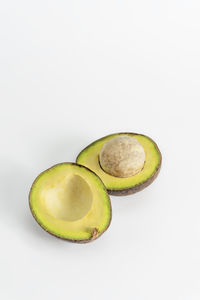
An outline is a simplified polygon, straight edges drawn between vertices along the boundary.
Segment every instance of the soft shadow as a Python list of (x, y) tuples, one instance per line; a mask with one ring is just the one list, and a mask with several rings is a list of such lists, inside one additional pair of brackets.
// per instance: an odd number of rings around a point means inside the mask
[(119, 197), (115, 196), (111, 196), (111, 201), (113, 210), (113, 214), (121, 216), (126, 215), (127, 218), (131, 218), (136, 214), (141, 211), (145, 212), (145, 211), (149, 210), (150, 213), (151, 211), (154, 203), (158, 201), (160, 201), (159, 197), (157, 194), (156, 185), (159, 183), (155, 181), (149, 186), (143, 190), (134, 194), (126, 196)]

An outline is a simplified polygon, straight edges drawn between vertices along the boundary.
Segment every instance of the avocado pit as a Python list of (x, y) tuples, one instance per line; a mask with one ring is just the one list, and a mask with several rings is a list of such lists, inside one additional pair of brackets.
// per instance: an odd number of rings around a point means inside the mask
[(107, 173), (113, 176), (123, 178), (130, 177), (135, 175), (143, 169), (145, 161), (145, 152), (141, 144), (137, 140), (136, 138), (128, 136), (117, 136), (106, 142), (103, 146), (100, 151), (99, 158), (99, 162), (102, 169)]

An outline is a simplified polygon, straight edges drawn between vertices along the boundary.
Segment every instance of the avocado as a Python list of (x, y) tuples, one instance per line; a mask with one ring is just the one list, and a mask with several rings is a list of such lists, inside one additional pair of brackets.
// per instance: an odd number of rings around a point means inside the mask
[(110, 224), (111, 220), (111, 208), (110, 199), (103, 183), (98, 176), (86, 167), (73, 163), (60, 163), (42, 172), (34, 181), (29, 194), (29, 205), (33, 216), (42, 228), (54, 236), (74, 242), (86, 243), (94, 240), (106, 231)]
[(102, 180), (107, 189), (108, 193), (112, 195), (128, 195), (140, 191), (152, 183), (157, 176), (160, 170), (162, 158), (161, 153), (156, 143), (149, 137), (145, 135), (136, 133), (115, 133), (96, 140), (80, 152), (76, 160), (78, 164), (83, 165), (95, 172)]

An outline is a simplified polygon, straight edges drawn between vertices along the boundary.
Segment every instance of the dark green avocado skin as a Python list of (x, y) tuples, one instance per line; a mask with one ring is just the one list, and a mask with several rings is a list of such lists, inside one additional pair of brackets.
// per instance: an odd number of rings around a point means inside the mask
[(154, 174), (152, 176), (142, 183), (133, 187), (127, 189), (115, 190), (107, 189), (108, 193), (108, 194), (116, 196), (123, 196), (133, 194), (138, 192), (142, 190), (148, 186), (155, 180), (158, 175), (160, 171), (161, 165), (161, 163), (160, 163)]
[[(129, 132), (119, 132), (121, 133), (116, 133), (112, 134), (109, 136), (115, 135), (125, 135), (127, 134), (138, 135), (146, 137), (153, 142), (160, 156), (160, 162), (152, 176), (150, 177), (145, 181), (140, 184), (134, 186), (126, 189), (107, 189), (108, 194), (116, 196), (124, 196), (136, 193), (142, 190), (151, 184), (157, 177), (160, 171), (162, 162), (162, 155), (155, 141), (149, 137), (149, 136), (137, 133)], [(109, 135), (107, 135), (97, 140), (90, 144), (81, 151), (77, 157), (76, 161), (81, 153), (99, 140), (103, 140), (106, 136), (107, 138)]]

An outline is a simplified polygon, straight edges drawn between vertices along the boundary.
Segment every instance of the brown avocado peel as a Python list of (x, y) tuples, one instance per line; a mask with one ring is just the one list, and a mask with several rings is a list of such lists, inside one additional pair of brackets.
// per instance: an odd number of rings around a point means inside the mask
[(33, 216), (40, 226), (49, 233), (59, 238), (78, 243), (84, 243), (92, 241), (96, 239), (104, 233), (110, 225), (112, 214), (110, 199), (103, 183), (99, 177), (93, 172), (84, 166), (73, 163), (61, 163), (50, 168), (41, 173), (34, 181), (29, 194), (29, 205)]
[[(114, 195), (128, 195), (140, 191), (152, 183), (158, 175), (161, 167), (162, 158), (161, 153), (156, 143), (149, 137), (143, 134), (131, 133), (116, 133), (104, 137), (95, 141), (81, 151), (76, 160), (77, 163), (85, 166), (92, 170), (101, 178), (105, 185), (109, 194)], [(104, 152), (107, 148), (107, 153)]]

